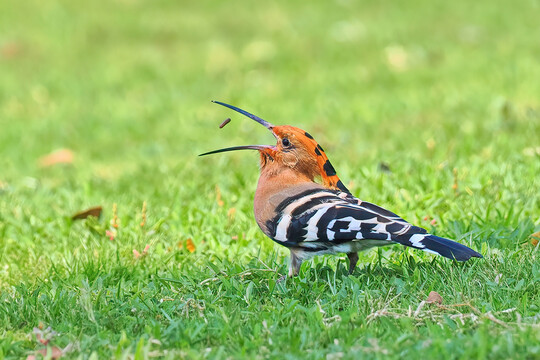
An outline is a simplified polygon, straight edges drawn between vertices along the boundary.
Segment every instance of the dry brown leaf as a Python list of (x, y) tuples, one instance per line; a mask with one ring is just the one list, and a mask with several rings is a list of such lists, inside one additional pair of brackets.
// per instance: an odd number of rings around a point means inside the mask
[(95, 206), (97, 207), (92, 207), (74, 214), (72, 217), (73, 220), (84, 219), (89, 218), (87, 217), (92, 216), (98, 218), (99, 218), (102, 212), (102, 207), (100, 206)]
[(540, 240), (540, 231), (536, 232), (531, 235), (531, 243), (533, 246), (537, 246)]
[[(48, 353), (48, 349), (50, 349), (50, 353), (51, 355), (50, 359), (58, 359), (62, 357), (63, 353), (61, 349), (55, 346), (53, 346), (53, 347), (41, 349), (35, 352), (41, 354), (43, 358), (47, 358), (46, 357)], [(38, 357), (34, 354), (27, 356), (26, 360), (34, 360)]]
[(439, 304), (439, 305), (443, 303), (443, 299), (440, 294), (434, 291), (431, 291), (429, 294), (427, 299), (426, 302), (432, 304), (430, 303), (435, 303)]
[(58, 164), (69, 164), (73, 163), (74, 155), (72, 151), (68, 149), (60, 149), (41, 157), (39, 160), (39, 165), (42, 167), (49, 167)]
[(186, 246), (187, 250), (191, 253), (195, 252), (196, 249), (192, 239), (190, 238), (189, 237), (186, 241)]

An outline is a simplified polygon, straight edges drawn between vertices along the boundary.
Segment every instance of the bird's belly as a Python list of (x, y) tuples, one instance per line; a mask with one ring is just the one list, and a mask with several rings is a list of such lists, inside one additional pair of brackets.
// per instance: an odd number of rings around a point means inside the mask
[(390, 245), (394, 243), (387, 240), (371, 240), (367, 239), (369, 240), (363, 240), (353, 241), (343, 245), (350, 245), (351, 249), (350, 253), (351, 252), (358, 252), (367, 250), (373, 247), (376, 247)]
[(296, 253), (302, 260), (306, 260), (314, 256), (328, 254), (348, 253), (365, 251), (373, 247), (391, 245), (395, 243), (387, 240), (357, 240), (339, 244), (330, 244), (327, 242), (318, 242), (314, 241), (310, 242), (304, 242), (297, 244)]

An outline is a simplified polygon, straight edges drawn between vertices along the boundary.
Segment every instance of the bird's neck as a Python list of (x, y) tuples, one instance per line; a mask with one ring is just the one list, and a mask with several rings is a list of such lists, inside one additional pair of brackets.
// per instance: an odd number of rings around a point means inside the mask
[(310, 178), (306, 175), (291, 168), (285, 166), (277, 167), (266, 166), (260, 169), (261, 171), (255, 195), (255, 210), (263, 204), (267, 202), (270, 196), (300, 184), (315, 184), (312, 178)]
[(262, 168), (261, 167), (261, 171), (258, 184), (258, 187), (272, 187), (281, 188), (289, 186), (293, 186), (299, 183), (310, 182), (314, 182), (314, 178), (310, 176), (296, 170), (296, 169), (284, 166), (278, 167), (273, 167), (267, 166)]
[(276, 215), (275, 211), (277, 206), (285, 199), (295, 194), (306, 190), (312, 188), (322, 187), (322, 185), (316, 183), (306, 175), (293, 170), (292, 168), (282, 167), (279, 170), (262, 167), (254, 199), (254, 212), (256, 221), (263, 231), (268, 235), (268, 230), (266, 226), (268, 220), (273, 219)]

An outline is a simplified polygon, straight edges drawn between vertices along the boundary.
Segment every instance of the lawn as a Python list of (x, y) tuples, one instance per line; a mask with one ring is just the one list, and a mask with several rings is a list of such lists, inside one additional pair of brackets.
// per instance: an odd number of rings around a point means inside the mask
[[(0, 358), (15, 359), (63, 349), (62, 359), (232, 358), (326, 359), (383, 358), (540, 359), (540, 265), (537, 239), (530, 236), (540, 230), (540, 34), (538, 1), (357, 1), (277, 2), (137, 0), (92, 1), (68, 0), (0, 1)], [(440, 236), (452, 238), (481, 252), (485, 258), (460, 263), (398, 246), (363, 252), (354, 275), (347, 276), (345, 256), (321, 256), (303, 264), (299, 277), (277, 282), (287, 272), (288, 251), (264, 236), (255, 223), (251, 206), (258, 175), (258, 155), (249, 151), (198, 158), (197, 154), (226, 146), (273, 143), (266, 129), (210, 100), (220, 100), (244, 108), (273, 123), (294, 125), (309, 131), (324, 148), (344, 183), (361, 199), (377, 203)], [(95, 205), (104, 207), (100, 219), (72, 220), (71, 215)], [(441, 295), (443, 304), (425, 302), (431, 290)], [(43, 157), (62, 149), (64, 164)], [(224, 130), (217, 127), (228, 116), (233, 120)]]

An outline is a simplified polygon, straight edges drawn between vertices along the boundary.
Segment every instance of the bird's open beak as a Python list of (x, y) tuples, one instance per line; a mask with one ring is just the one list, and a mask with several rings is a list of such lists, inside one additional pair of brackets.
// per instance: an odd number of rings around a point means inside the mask
[(212, 151), (201, 154), (198, 156), (203, 156), (218, 153), (230, 151), (241, 150), (257, 150), (262, 151), (275, 150), (275, 146), (265, 145), (247, 145), (243, 146), (236, 146)]
[[(262, 152), (272, 152), (276, 150), (276, 146), (266, 145), (246, 145), (244, 146), (236, 146), (212, 151), (201, 154), (198, 156), (203, 156), (218, 153), (230, 151), (241, 150), (258, 150)], [(240, 113), (248, 117), (262, 125), (272, 132), (273, 135), (276, 136), (273, 131), (274, 126), (268, 122), (246, 111), (231, 105), (227, 104), (217, 101), (213, 101), (213, 102), (223, 106), (227, 107)]]

